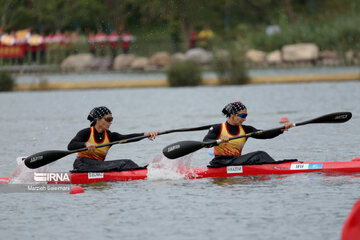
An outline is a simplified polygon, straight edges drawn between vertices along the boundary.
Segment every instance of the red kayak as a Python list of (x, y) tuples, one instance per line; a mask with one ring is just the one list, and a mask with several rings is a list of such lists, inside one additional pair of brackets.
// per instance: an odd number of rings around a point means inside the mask
[[(341, 173), (343, 174), (360, 173), (360, 158), (358, 157), (348, 162), (287, 162), (271, 164), (232, 166), (217, 168), (193, 168), (189, 171), (183, 174), (185, 178), (194, 179), (220, 177), (226, 177), (260, 175), (282, 175), (300, 173), (322, 172), (325, 173)], [(148, 169), (140, 169), (142, 170), (107, 172), (72, 173), (62, 173), (67, 176), (62, 176), (63, 178), (56, 176), (51, 177), (47, 176), (47, 183), (68, 184), (85, 184), (97, 182), (112, 181), (123, 181), (142, 180), (147, 179)], [(0, 184), (7, 184), (9, 181), (9, 177), (2, 177), (0, 180)]]
[(341, 240), (350, 240), (359, 239), (360, 233), (360, 200), (358, 200), (354, 205), (345, 222), (343, 226), (342, 232), (341, 235)]

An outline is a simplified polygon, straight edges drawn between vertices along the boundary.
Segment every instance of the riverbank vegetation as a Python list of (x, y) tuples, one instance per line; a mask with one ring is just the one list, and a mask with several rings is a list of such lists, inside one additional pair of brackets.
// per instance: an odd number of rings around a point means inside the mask
[(197, 86), (201, 84), (202, 80), (202, 72), (201, 68), (196, 62), (190, 61), (185, 61), (183, 62), (175, 62), (171, 64), (167, 70), (167, 80), (170, 86), (174, 87), (187, 86)]
[(0, 92), (3, 91), (12, 91), (15, 85), (15, 80), (11, 74), (5, 71), (0, 71)]

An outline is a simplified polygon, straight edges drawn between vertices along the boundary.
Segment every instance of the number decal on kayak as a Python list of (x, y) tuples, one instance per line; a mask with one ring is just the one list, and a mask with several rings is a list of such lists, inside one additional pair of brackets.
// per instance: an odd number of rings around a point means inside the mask
[(291, 168), (291, 170), (295, 170), (312, 169), (322, 169), (323, 165), (322, 163), (314, 163), (310, 164), (291, 164), (290, 170)]
[(228, 166), (227, 169), (227, 173), (243, 173), (243, 169), (242, 166)]
[(293, 170), (299, 170), (308, 169), (308, 164), (291, 164), (291, 165), (290, 169)]
[(88, 179), (97, 179), (104, 178), (104, 173), (102, 172), (89, 172), (88, 175)]

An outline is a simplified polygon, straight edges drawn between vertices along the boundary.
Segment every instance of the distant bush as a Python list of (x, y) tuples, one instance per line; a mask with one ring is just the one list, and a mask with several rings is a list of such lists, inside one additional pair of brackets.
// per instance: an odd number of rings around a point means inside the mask
[(167, 71), (167, 80), (170, 86), (176, 87), (181, 86), (196, 86), (201, 84), (202, 80), (202, 72), (201, 68), (197, 63), (190, 61), (186, 61), (184, 62), (175, 62), (171, 64)]
[(0, 91), (12, 91), (15, 85), (15, 80), (11, 75), (11, 74), (5, 71), (0, 71)]
[(328, 19), (324, 20), (319, 20), (315, 26), (313, 22), (309, 22), (305, 19), (303, 20), (299, 19), (294, 27), (289, 23), (285, 24), (283, 21), (280, 25), (281, 32), (269, 36), (265, 34), (265, 29), (255, 32), (250, 33), (250, 41), (253, 48), (268, 52), (278, 49), (287, 44), (294, 44), (302, 42), (309, 42), (317, 44), (320, 49), (333, 50), (340, 52), (344, 52), (348, 50), (353, 50), (358, 51), (360, 48), (360, 29), (358, 25), (360, 17), (356, 15), (351, 16), (343, 16), (329, 21)]
[(247, 83), (249, 78), (247, 69), (245, 63), (245, 59), (242, 53), (227, 52), (223, 52), (215, 54), (214, 66), (214, 70), (219, 80), (219, 84), (224, 85), (239, 84), (243, 84)]

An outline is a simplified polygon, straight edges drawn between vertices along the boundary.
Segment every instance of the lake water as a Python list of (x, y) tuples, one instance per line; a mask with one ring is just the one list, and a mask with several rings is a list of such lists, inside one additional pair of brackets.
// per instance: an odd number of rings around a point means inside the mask
[[(360, 197), (359, 187), (360, 179), (359, 175), (296, 174), (287, 176), (243, 177), (190, 180), (161, 174), (151, 180), (83, 185), (86, 193), (73, 195), (65, 193), (1, 193), (0, 218), (1, 239), (184, 239), (339, 239), (343, 224), (353, 205)], [(0, 176), (9, 176), (17, 166), (16, 157), (53, 149), (65, 150), (68, 143), (77, 131), (88, 126), (87, 115), (94, 106), (106, 105), (112, 110), (114, 118), (111, 130), (126, 133), (193, 127), (222, 122), (226, 119), (221, 114), (221, 110), (229, 101), (242, 100), (248, 109), (249, 116), (245, 123), (261, 129), (278, 127), (280, 117), (286, 116), (293, 122), (308, 120), (331, 112), (352, 111), (353, 117), (349, 122), (341, 124), (316, 124), (297, 127), (274, 139), (268, 140), (249, 139), (243, 151), (265, 150), (276, 159), (295, 158), (304, 161), (349, 161), (360, 154), (360, 81), (333, 83), (308, 83), (182, 88), (159, 88), (65, 91), (23, 92), (0, 93), (0, 146)], [(180, 140), (201, 140), (207, 131), (180, 133), (159, 136), (155, 141), (143, 140), (139, 142), (113, 146), (107, 159), (131, 158), (141, 166), (161, 157), (161, 151), (164, 146)], [(190, 156), (192, 167), (205, 167), (211, 158), (205, 148)], [(51, 167), (51, 171), (67, 171), (72, 168), (73, 154), (57, 161)]]

